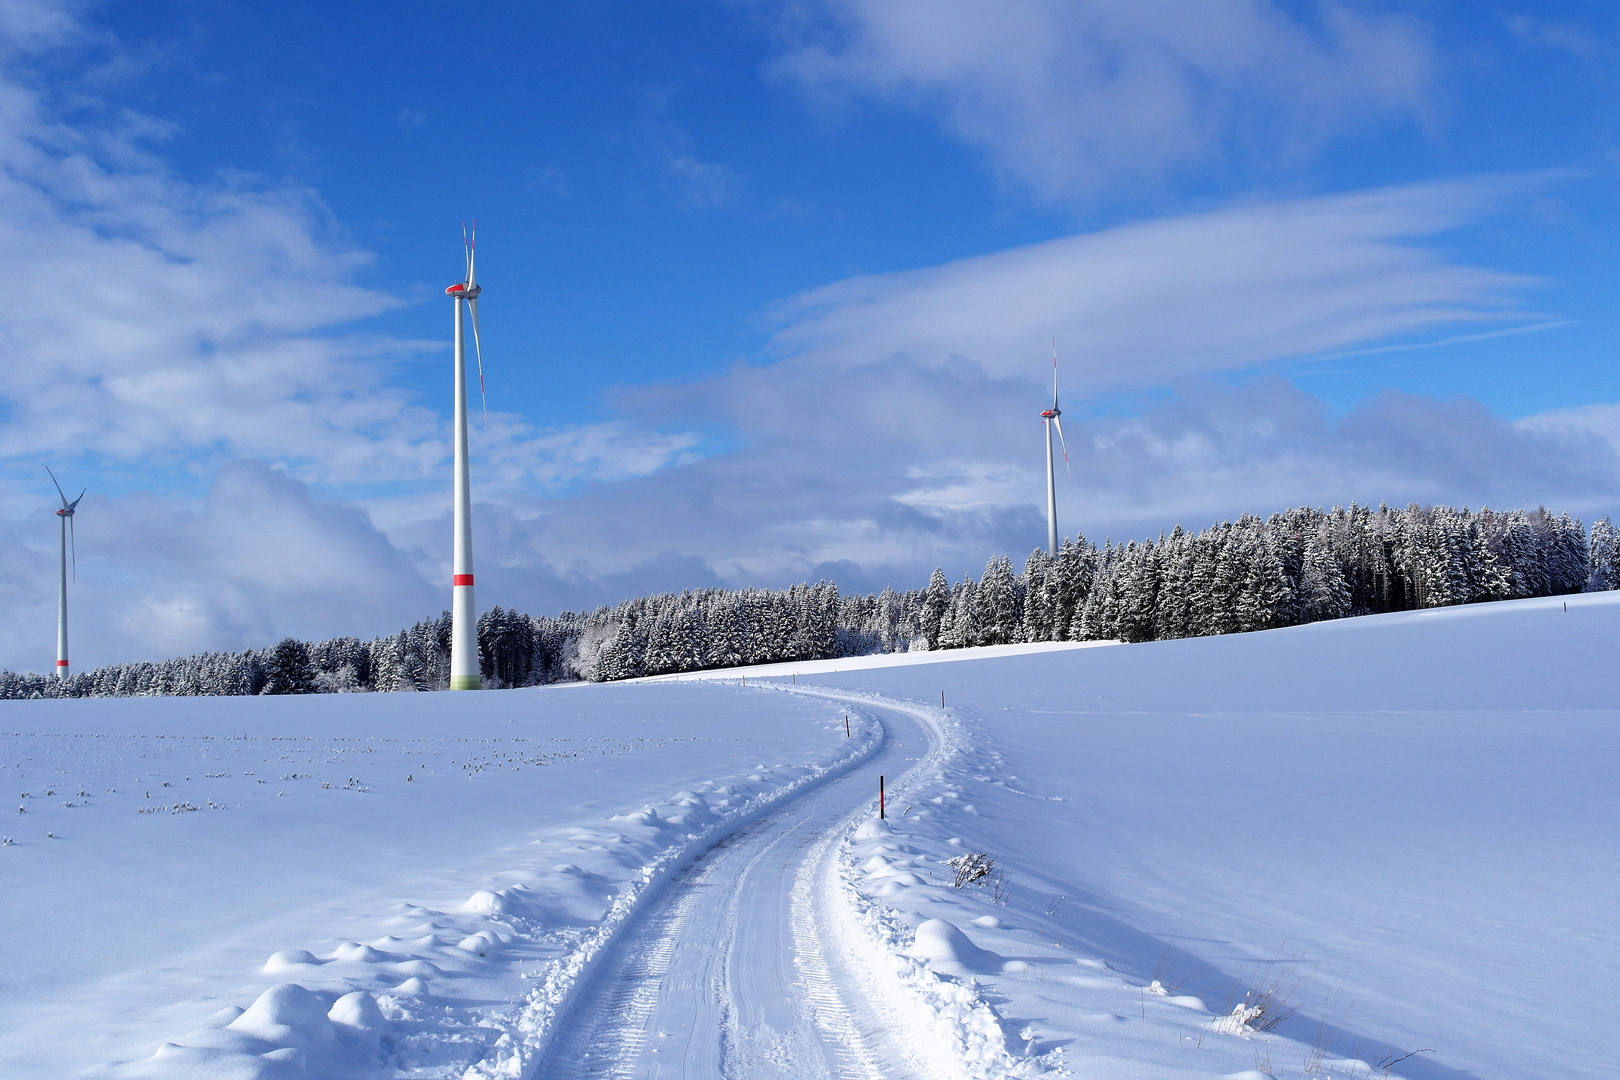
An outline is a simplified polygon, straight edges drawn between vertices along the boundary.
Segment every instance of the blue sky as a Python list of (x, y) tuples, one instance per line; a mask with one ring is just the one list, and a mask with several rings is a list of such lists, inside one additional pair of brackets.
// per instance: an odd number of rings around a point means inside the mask
[(75, 606), (76, 665), (339, 633), (378, 634), (443, 607), (448, 559), (448, 284), (459, 276), (461, 218), (478, 218), (490, 419), (474, 438), (479, 600), (542, 613), (685, 585), (778, 585), (829, 574), (847, 588), (918, 585), (936, 563), (957, 576), (1005, 550), (1020, 558), (1044, 536), (1038, 418), (1050, 338), (1058, 337), (1076, 476), (1059, 495), (1063, 531), (1118, 538), (1309, 502), (1544, 503), (1589, 519), (1620, 510), (1620, 376), (1615, 362), (1620, 5), (1189, 0), (1162, 4), (860, 0), (434, 5), (0, 1), (0, 239), (18, 302), (0, 320), (1, 665), (43, 670), (52, 659), (54, 535), (43, 464), (88, 487)]

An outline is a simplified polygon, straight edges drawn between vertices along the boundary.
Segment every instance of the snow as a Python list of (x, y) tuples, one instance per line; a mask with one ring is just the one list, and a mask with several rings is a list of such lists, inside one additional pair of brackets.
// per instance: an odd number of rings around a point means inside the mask
[[(1613, 1076), (1616, 1045), (1601, 988), (1620, 960), (1612, 910), (1620, 879), (1612, 840), (1620, 831), (1620, 730), (1612, 662), (1620, 641), (1620, 594), (1606, 593), (1358, 619), (1258, 634), (999, 660), (992, 678), (981, 664), (818, 677), (799, 682), (929, 703), (943, 690), (971, 745), (950, 769), (895, 795), (890, 823), (913, 871), (965, 850), (988, 850), (1007, 875), (1005, 907), (980, 886), (953, 890), (943, 872), (916, 886), (861, 861), (862, 891), (917, 924), (924, 918), (947, 920), (978, 948), (1032, 965), (996, 976), (982, 959), (964, 963), (1004, 1015), (1028, 1019), (1036, 1047), (1063, 1046), (1063, 1065), (1082, 1075), (1130, 1075), (1149, 1062), (1155, 1075), (1217, 1075), (1247, 1066), (1274, 1075), (1369, 1073), (1367, 1066), (1422, 1049), (1393, 1070), (1409, 1077)], [(1269, 987), (1280, 991), (1272, 1011), (1295, 1011), (1268, 1032), (1240, 1021)]]
[(0, 970), (0, 1076), (56, 1078), (88, 1070), (134, 1076), (258, 1074), (260, 1055), (292, 1048), (325, 1075), (365, 1075), (369, 1057), (316, 1021), (308, 999), (276, 987), (292, 984), (321, 995), (340, 1036), (374, 1013), (365, 1002), (339, 995), (363, 989), (384, 1006), (393, 1062), (421, 1075), (452, 1075), (489, 1052), (500, 1033), (497, 1014), (516, 1012), (538, 971), (552, 971), (555, 990), (610, 915), (631, 915), (636, 897), (688, 849), (759, 810), (759, 802), (871, 748), (872, 732), (859, 718), (846, 740), (841, 709), (783, 695), (742, 695), (726, 687), (607, 687), (468, 695), (408, 694), (231, 699), (96, 699), (5, 703), (4, 771), (27, 811), (0, 826), (14, 841), (0, 849), (6, 963)]
[(783, 662), (714, 670), (650, 676), (624, 681), (630, 683), (681, 681), (725, 681), (862, 671), (874, 669), (959, 662), (973, 660), (1090, 649), (1119, 644), (1114, 641), (1020, 643), (948, 650), (874, 654), (830, 659)]
[[(1620, 736), (1611, 662), (1620, 640), (1620, 593), (1377, 616), (1250, 635), (1101, 648), (1005, 648), (819, 662), (646, 683), (465, 694), (4, 703), (4, 767), (24, 805), (0, 854), (7, 964), (0, 971), (0, 1074), (11, 1076), (567, 1076), (600, 1069), (635, 1076), (1199, 1077), (1404, 1076), (1412, 1080), (1613, 1074), (1614, 1038), (1603, 988), (1620, 955), (1613, 924)], [(956, 868), (977, 854), (994, 864), (956, 889)], [(887, 776), (888, 818), (875, 820), (876, 774)]]

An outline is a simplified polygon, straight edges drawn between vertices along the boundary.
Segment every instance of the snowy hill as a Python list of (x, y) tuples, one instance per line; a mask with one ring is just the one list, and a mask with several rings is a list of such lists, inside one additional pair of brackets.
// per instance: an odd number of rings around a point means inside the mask
[[(0, 1074), (20, 1077), (102, 1076), (825, 1075), (1370, 1076), (1609, 1076), (1610, 1037), (1597, 990), (1620, 955), (1608, 928), (1620, 873), (1608, 852), (1620, 821), (1620, 730), (1611, 660), (1620, 642), (1620, 594), (1605, 593), (1353, 619), (1265, 633), (1102, 648), (1016, 649), (864, 658), (860, 670), (713, 672), (686, 680), (483, 693), (226, 699), (106, 699), (0, 702), (6, 776), (20, 798), (0, 860), (7, 961), (0, 977)], [(986, 852), (996, 869), (955, 889), (949, 860)], [(873, 822), (878, 772), (889, 793), (889, 820)]]

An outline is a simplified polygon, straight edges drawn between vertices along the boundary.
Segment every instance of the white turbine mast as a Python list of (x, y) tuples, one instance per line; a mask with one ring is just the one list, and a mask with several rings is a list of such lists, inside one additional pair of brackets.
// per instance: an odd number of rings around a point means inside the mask
[(472, 324), (482, 400), (483, 386), (477, 300), (481, 291), (475, 276), (476, 220), (470, 233), (463, 225), (466, 272), (464, 280), (446, 288), (454, 303), (454, 438), (452, 623), (450, 677), (450, 690), (476, 690), (482, 688), (478, 649), (471, 534), (471, 510), (465, 365), (465, 327), (462, 310), (464, 301)]
[(61, 536), (56, 672), (58, 680), (65, 681), (69, 675), (68, 633), (67, 626), (67, 588), (69, 571), (70, 547), (72, 552), (73, 575), (76, 581), (76, 540), (73, 523), (77, 507), (85, 492), (70, 502), (47, 465), (47, 470), (62, 502), (62, 508), (54, 512), (60, 518)]
[(1057, 352), (1055, 338), (1053, 344), (1053, 399), (1051, 408), (1041, 413), (1045, 428), (1046, 446), (1047, 509), (1049, 551), (1055, 557), (1058, 552), (1058, 530), (1056, 512), (1055, 479), (1053, 433), (1055, 427), (1058, 442), (1062, 447), (1066, 473), (1072, 477), (1069, 461), (1060, 421), (1061, 411), (1058, 404)]

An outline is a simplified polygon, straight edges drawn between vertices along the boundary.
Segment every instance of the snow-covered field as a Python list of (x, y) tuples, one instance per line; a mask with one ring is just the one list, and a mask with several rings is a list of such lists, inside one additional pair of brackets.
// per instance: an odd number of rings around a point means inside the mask
[[(197, 1030), (282, 982), (326, 994), (366, 990), (389, 1012), (390, 1059), (397, 1073), (454, 1076), (488, 1053), (536, 974), (576, 958), (617, 897), (684, 848), (766, 797), (870, 747), (870, 728), (846, 739), (840, 709), (809, 700), (699, 685), (660, 689), (601, 687), (471, 695), (405, 694), (239, 699), (123, 699), (9, 703), (0, 713), (5, 778), (23, 809), (0, 827), (14, 842), (0, 849), (0, 894), (5, 958), (0, 970), (0, 1076), (58, 1078), (123, 1062), (116, 1075), (252, 1076), (264, 1071), (257, 1055), (289, 1047), (304, 1054), (316, 1075), (376, 1075), (374, 1046), (321, 1045), (249, 1019), (236, 1030)], [(196, 1049), (151, 1056), (165, 1041)]]
[[(9, 1076), (1036, 1076), (1202, 1076), (1610, 1077), (1620, 1056), (1605, 985), (1620, 958), (1611, 910), (1620, 891), (1620, 719), (1611, 659), (1620, 645), (1620, 593), (1347, 620), (1263, 634), (1104, 648), (949, 654), (834, 671), (715, 673), (702, 680), (491, 693), (3, 703), (1, 764), (20, 799), (0, 855), (0, 1075)], [(995, 870), (956, 889), (950, 859), (991, 855)], [(873, 821), (877, 774), (888, 782), (889, 819)]]
[[(1151, 1075), (1219, 1075), (1244, 1065), (1280, 1076), (1312, 1075), (1305, 1065), (1349, 1057), (1374, 1065), (1422, 1049), (1393, 1070), (1411, 1078), (1611, 1077), (1620, 1073), (1620, 1041), (1607, 984), (1620, 965), (1616, 902), (1620, 897), (1620, 592), (1372, 617), (1260, 634), (1027, 657), (979, 663), (798, 680), (936, 703), (941, 689), (974, 743), (955, 768), (903, 798), (904, 805), (941, 806), (919, 826), (900, 821), (908, 846), (937, 860), (953, 835), (996, 856), (1007, 873), (1008, 906), (963, 905), (945, 889), (889, 891), (883, 902), (923, 914), (939, 911), (998, 955), (1040, 958), (1032, 975), (990, 977), (1004, 1015), (1029, 1021), (1043, 1044), (1065, 1043), (1064, 1062), (1082, 1076)], [(1296, 1013), (1275, 1030), (1291, 1039), (1204, 1037), (1206, 1015), (1189, 1009), (1180, 1023), (1156, 1023), (1153, 1007), (1189, 994), (1217, 1013), (1280, 981)], [(1067, 954), (1111, 969), (1089, 990), (1053, 983), (1051, 958)], [(1004, 922), (998, 930), (977, 930), (968, 917), (982, 911)], [(1169, 995), (1141, 993), (1156, 979)]]

